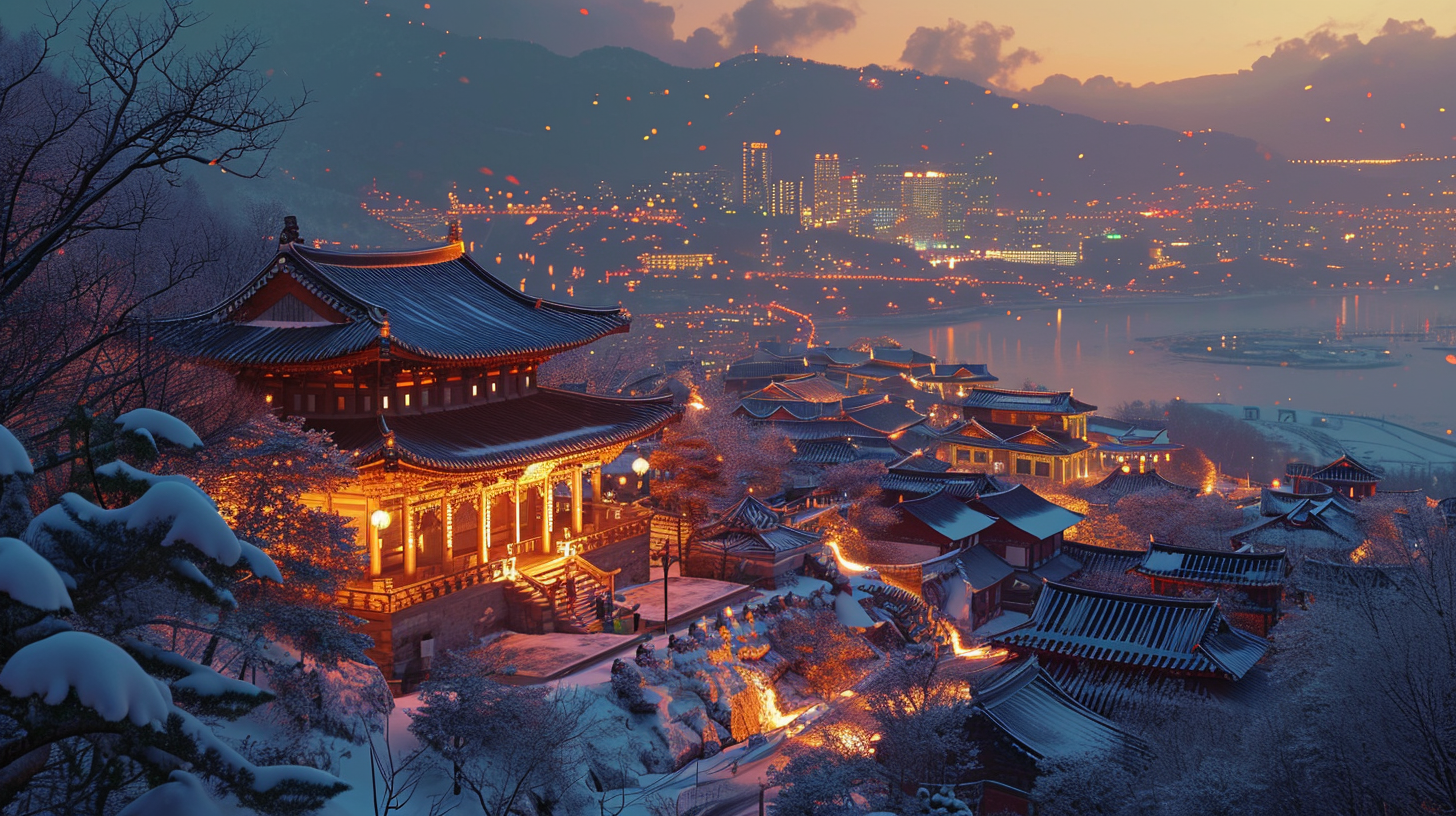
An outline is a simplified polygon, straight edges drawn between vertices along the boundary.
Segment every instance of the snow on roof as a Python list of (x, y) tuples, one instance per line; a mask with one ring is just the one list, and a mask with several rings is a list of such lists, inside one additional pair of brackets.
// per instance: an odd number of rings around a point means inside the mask
[(0, 686), (17, 698), (39, 696), (46, 705), (60, 705), (74, 691), (79, 702), (109, 722), (128, 721), (137, 726), (160, 726), (174, 710), (170, 692), (166, 685), (146, 673), (136, 661), (119, 646), (90, 633), (70, 631), (57, 633), (23, 647), (14, 654), (0, 671)]
[(161, 482), (151, 486), (144, 494), (130, 505), (112, 510), (101, 509), (75, 493), (64, 494), (58, 503), (35, 517), (26, 530), (25, 538), (33, 544), (47, 542), (51, 530), (63, 530), (86, 534), (76, 521), (101, 524), (120, 523), (134, 531), (156, 524), (166, 524), (166, 533), (160, 544), (166, 548), (183, 541), (224, 566), (233, 566), (243, 554), (243, 546), (211, 501), (194, 485), (189, 486), (176, 482)]
[(978, 545), (966, 549), (959, 555), (965, 579), (975, 592), (980, 592), (1000, 582), (1015, 573), (1015, 569), (985, 547)]
[(1133, 761), (1149, 754), (1147, 744), (1123, 731), (1110, 721), (1078, 702), (1063, 690), (1033, 657), (1007, 670), (975, 691), (971, 704), (1036, 759), (1091, 754), (1123, 761)]
[(911, 516), (951, 541), (962, 541), (992, 526), (995, 520), (969, 507), (963, 502), (951, 497), (942, 490), (927, 496), (911, 500), (898, 502), (894, 506), (897, 511)]
[(17, 539), (0, 537), (0, 592), (17, 602), (39, 610), (50, 612), (74, 608), (61, 576), (52, 564), (33, 550), (24, 542)]
[(986, 511), (1037, 539), (1047, 539), (1082, 521), (1084, 516), (1062, 507), (1043, 498), (1024, 485), (1016, 485), (1004, 491), (982, 495), (977, 502)]
[(1217, 601), (1120, 594), (1049, 582), (1044, 587), (1028, 623), (995, 638), (1011, 646), (1116, 665), (1239, 678), (1261, 659), (1270, 645), (1265, 639), (1233, 627), (1221, 612)]
[(1251, 551), (1207, 550), (1179, 546), (1153, 541), (1142, 563), (1135, 568), (1138, 573), (1150, 576), (1208, 583), (1254, 586), (1276, 586), (1281, 583), (1286, 571), (1287, 562), (1284, 550), (1270, 553), (1258, 553)]
[(33, 474), (33, 468), (28, 454), (20, 441), (5, 427), (0, 424), (0, 477), (8, 477), (18, 475), (28, 476)]
[(195, 449), (203, 447), (203, 443), (194, 431), (184, 422), (166, 413), (152, 409), (142, 408), (130, 411), (117, 417), (115, 423), (127, 432), (142, 433), (153, 440), (160, 439), (188, 449)]

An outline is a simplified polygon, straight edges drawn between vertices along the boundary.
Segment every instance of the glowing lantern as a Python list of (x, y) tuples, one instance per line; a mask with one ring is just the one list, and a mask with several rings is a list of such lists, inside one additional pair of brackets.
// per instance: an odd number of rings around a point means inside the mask
[(383, 530), (388, 528), (391, 523), (391, 517), (390, 513), (382, 509), (374, 511), (370, 516), (370, 524), (377, 530)]
[(650, 467), (648, 460), (640, 456), (631, 463), (631, 468), (634, 473), (640, 477), (647, 473)]

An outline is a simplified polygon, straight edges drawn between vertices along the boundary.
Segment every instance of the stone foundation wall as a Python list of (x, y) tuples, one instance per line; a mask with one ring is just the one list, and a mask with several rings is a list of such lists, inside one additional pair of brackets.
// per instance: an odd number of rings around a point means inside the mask
[(619, 589), (627, 586), (645, 583), (649, 580), (649, 555), (648, 536), (644, 534), (583, 553), (582, 557), (596, 567), (606, 571), (621, 568), (621, 573), (616, 576), (616, 585)]
[(391, 637), (391, 666), (381, 666), (388, 679), (401, 682), (406, 694), (422, 676), (426, 668), (420, 656), (420, 641), (427, 636), (433, 637), (435, 655), (438, 660), (446, 651), (471, 647), (484, 637), (505, 628), (507, 615), (505, 595), (505, 582), (498, 581), (472, 587), (418, 604), (393, 614), (390, 619)]

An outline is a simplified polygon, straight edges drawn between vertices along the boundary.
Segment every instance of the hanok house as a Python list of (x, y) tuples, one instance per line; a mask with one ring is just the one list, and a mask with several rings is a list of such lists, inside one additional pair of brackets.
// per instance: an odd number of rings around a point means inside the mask
[[(464, 646), (508, 624), (522, 632), (595, 629), (577, 607), (599, 593), (610, 593), (617, 571), (646, 580), (646, 520), (602, 502), (601, 469), (628, 445), (655, 433), (678, 416), (669, 399), (608, 398), (539, 387), (537, 368), (553, 355), (629, 329), (629, 317), (619, 308), (583, 308), (530, 297), (497, 280), (465, 253), (456, 224), (446, 245), (418, 251), (347, 253), (308, 248), (300, 240), (291, 216), (275, 258), (237, 294), (207, 311), (159, 325), (159, 340), (228, 371), (278, 414), (304, 417), (309, 428), (330, 432), (358, 469), (354, 482), (311, 500), (352, 520), (368, 560), (339, 601), (366, 623), (376, 645), (371, 654), (396, 690), (420, 677), (433, 651)], [(568, 572), (576, 605), (563, 602), (554, 578)], [(559, 483), (570, 491), (564, 507), (552, 499)]]
[(886, 539), (933, 546), (942, 554), (976, 545), (980, 533), (993, 525), (996, 521), (941, 490), (927, 496), (898, 502), (892, 506), (898, 518), (885, 533)]
[(1120, 594), (1049, 582), (1040, 596), (1028, 622), (991, 638), (1019, 652), (1035, 654), (1073, 695), (1079, 694), (1074, 681), (1084, 672), (1090, 680), (1104, 670), (1185, 678), (1239, 680), (1261, 660), (1269, 647), (1267, 640), (1231, 625), (1217, 601)]
[(1199, 496), (1200, 491), (1196, 488), (1181, 485), (1166, 479), (1160, 475), (1156, 469), (1133, 473), (1130, 466), (1125, 465), (1108, 474), (1102, 481), (1092, 487), (1108, 506), (1114, 505), (1119, 499), (1135, 494), (1148, 492), (1181, 495), (1187, 497)]
[(1347, 454), (1323, 466), (1297, 462), (1286, 465), (1286, 474), (1296, 494), (1320, 494), (1329, 489), (1340, 495), (1357, 501), (1374, 495), (1383, 476), (1377, 471), (1362, 464)]
[(1065, 531), (1082, 520), (1083, 516), (1045, 499), (1023, 485), (1017, 485), (1001, 492), (985, 494), (971, 501), (970, 507), (995, 519), (994, 523), (981, 534), (980, 541), (999, 557), (1015, 568), (1023, 570), (1035, 570), (1051, 563), (1060, 555)]
[(1256, 553), (1251, 547), (1232, 551), (1199, 549), (1152, 541), (1142, 561), (1133, 571), (1148, 578), (1152, 594), (1174, 597), (1207, 595), (1212, 590), (1229, 602), (1226, 613), (1232, 620), (1264, 636), (1280, 619), (1284, 580), (1290, 569), (1284, 549)]
[(1170, 441), (1166, 428), (1139, 425), (1102, 416), (1092, 415), (1087, 418), (1087, 440), (1095, 445), (1099, 465), (1104, 468), (1136, 470), (1140, 473), (1161, 463), (1171, 462), (1173, 453), (1183, 450), (1183, 446)]
[(750, 495), (741, 500), (713, 522), (698, 530), (689, 548), (685, 575), (761, 584), (771, 588), (786, 575), (802, 567), (806, 554), (818, 546), (820, 535), (782, 524), (777, 511)]

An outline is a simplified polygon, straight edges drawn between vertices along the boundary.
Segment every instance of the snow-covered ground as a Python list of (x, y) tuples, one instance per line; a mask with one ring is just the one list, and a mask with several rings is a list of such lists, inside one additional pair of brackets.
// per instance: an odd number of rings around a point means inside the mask
[(1446, 437), (1436, 436), (1376, 418), (1323, 413), (1310, 410), (1263, 406), (1258, 408), (1258, 419), (1244, 420), (1246, 407), (1242, 405), (1204, 403), (1197, 406), (1242, 420), (1271, 440), (1288, 446), (1294, 455), (1309, 463), (1322, 464), (1347, 453), (1365, 464), (1382, 468), (1388, 476), (1428, 476), (1434, 472), (1456, 468), (1456, 435)]

